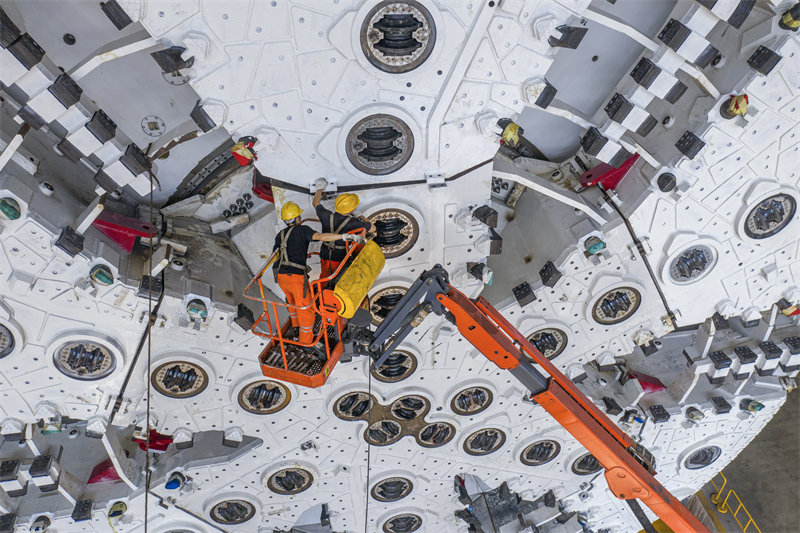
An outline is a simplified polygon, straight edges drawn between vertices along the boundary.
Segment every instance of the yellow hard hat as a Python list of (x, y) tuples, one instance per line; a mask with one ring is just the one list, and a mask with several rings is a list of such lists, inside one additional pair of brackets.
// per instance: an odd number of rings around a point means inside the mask
[(295, 202), (289, 201), (282, 206), (281, 213), (281, 219), (284, 221), (288, 221), (293, 220), (298, 217), (302, 214), (302, 209)]
[(346, 193), (338, 196), (335, 201), (335, 210), (339, 213), (343, 214), (347, 214), (353, 211), (359, 205), (360, 201), (358, 195), (351, 193)]

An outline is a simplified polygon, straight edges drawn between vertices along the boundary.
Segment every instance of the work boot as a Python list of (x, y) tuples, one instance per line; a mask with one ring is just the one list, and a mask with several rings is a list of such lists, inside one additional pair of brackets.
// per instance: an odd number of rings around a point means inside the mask
[(284, 333), (284, 338), (292, 340), (297, 340), (299, 335), (299, 327), (291, 327)]

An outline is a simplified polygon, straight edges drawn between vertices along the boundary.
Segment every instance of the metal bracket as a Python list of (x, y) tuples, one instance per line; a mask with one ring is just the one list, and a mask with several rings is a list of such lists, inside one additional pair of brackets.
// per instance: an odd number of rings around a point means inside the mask
[(415, 326), (412, 322), (420, 311), (431, 312), (441, 316), (444, 312), (444, 308), (437, 299), (437, 295), (447, 294), (448, 275), (442, 266), (437, 264), (431, 269), (422, 273), (410, 288), (402, 299), (381, 324), (374, 333), (369, 348), (370, 353), (378, 358), (373, 364), (373, 368), (378, 368), (391, 354), (395, 346), (399, 345), (410, 333)]
[(434, 172), (430, 173), (425, 173), (425, 179), (430, 189), (444, 187), (446, 186), (445, 177), (442, 172)]

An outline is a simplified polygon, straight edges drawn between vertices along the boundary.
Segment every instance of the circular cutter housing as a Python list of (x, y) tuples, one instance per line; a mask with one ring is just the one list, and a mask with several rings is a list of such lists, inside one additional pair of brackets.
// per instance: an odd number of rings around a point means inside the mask
[[(660, 484), (683, 502), (731, 462), (778, 411), (800, 369), (796, 306), (800, 305), (797, 76), (800, 48), (767, 2), (661, 2), (658, 9), (637, 9), (632, 3), (577, 0), (205, 0), (80, 2), (50, 2), (45, 18), (37, 2), (2, 3), (2, 121), (10, 126), (0, 172), (0, 420), (6, 459), (32, 466), (28, 495), (12, 496), (18, 528), (99, 529), (109, 520), (118, 531), (142, 524), (146, 493), (165, 505), (149, 507), (148, 527), (156, 533), (303, 531), (426, 533), (503, 529), (515, 533), (534, 523), (541, 529), (640, 531), (627, 504), (603, 487), (601, 454), (580, 444), (509, 372), (499, 368), (462, 334), (461, 314), (416, 313), (413, 328), (384, 361), (335, 346), (336, 367), (323, 366), (324, 347), (276, 349), (260, 302), (245, 298), (244, 289), (271, 256), (283, 206), (294, 201), (312, 232), (323, 232), (312, 199), (323, 186), (322, 206), (332, 211), (343, 192), (359, 195), (353, 215), (370, 221), (369, 242), (327, 289), (339, 297), (342, 330), (315, 319), (311, 330), (335, 344), (362, 307), (372, 332), (386, 320), (423, 272), (441, 264), (450, 285), (472, 302), (487, 301), (619, 428), (653, 454)], [(65, 443), (46, 470), (71, 495), (42, 507), (38, 461), (29, 431), (38, 443)], [(278, 303), (282, 336), (298, 338), (284, 307), (285, 294), (268, 270), (248, 295)], [(283, 363), (303, 373), (325, 368), (325, 381), (315, 389), (262, 374), (262, 362)], [(112, 459), (118, 476), (105, 491), (85, 487), (96, 463), (75, 460), (76, 450)], [(479, 511), (489, 501), (516, 509), (507, 524), (488, 523)], [(733, 95), (749, 96), (746, 114), (723, 120), (718, 111)], [(320, 242), (308, 247), (309, 281), (321, 272)], [(142, 483), (149, 439), (150, 488)], [(709, 354), (697, 348), (714, 335)], [(542, 366), (523, 359), (522, 369)]]

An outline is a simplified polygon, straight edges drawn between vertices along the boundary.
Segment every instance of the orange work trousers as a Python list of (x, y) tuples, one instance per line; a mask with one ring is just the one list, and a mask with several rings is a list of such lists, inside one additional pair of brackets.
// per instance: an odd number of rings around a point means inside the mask
[(305, 344), (311, 343), (313, 339), (313, 328), (315, 317), (315, 312), (311, 306), (312, 300), (311, 295), (306, 276), (299, 274), (278, 274), (277, 279), (278, 284), (285, 294), (287, 303), (291, 306), (301, 307), (301, 310), (289, 306), (289, 310), (292, 326), (299, 328), (299, 342)]
[[(342, 262), (343, 261), (338, 261), (326, 259), (321, 258), (321, 270), (320, 279), (329, 277), (338, 269)], [(354, 250), (350, 257), (351, 260), (356, 259), (355, 258), (364, 246), (365, 245), (355, 245)]]
[(320, 278), (327, 278), (333, 274), (339, 267), (341, 263), (340, 261), (336, 261), (325, 259), (321, 259), (321, 269)]

